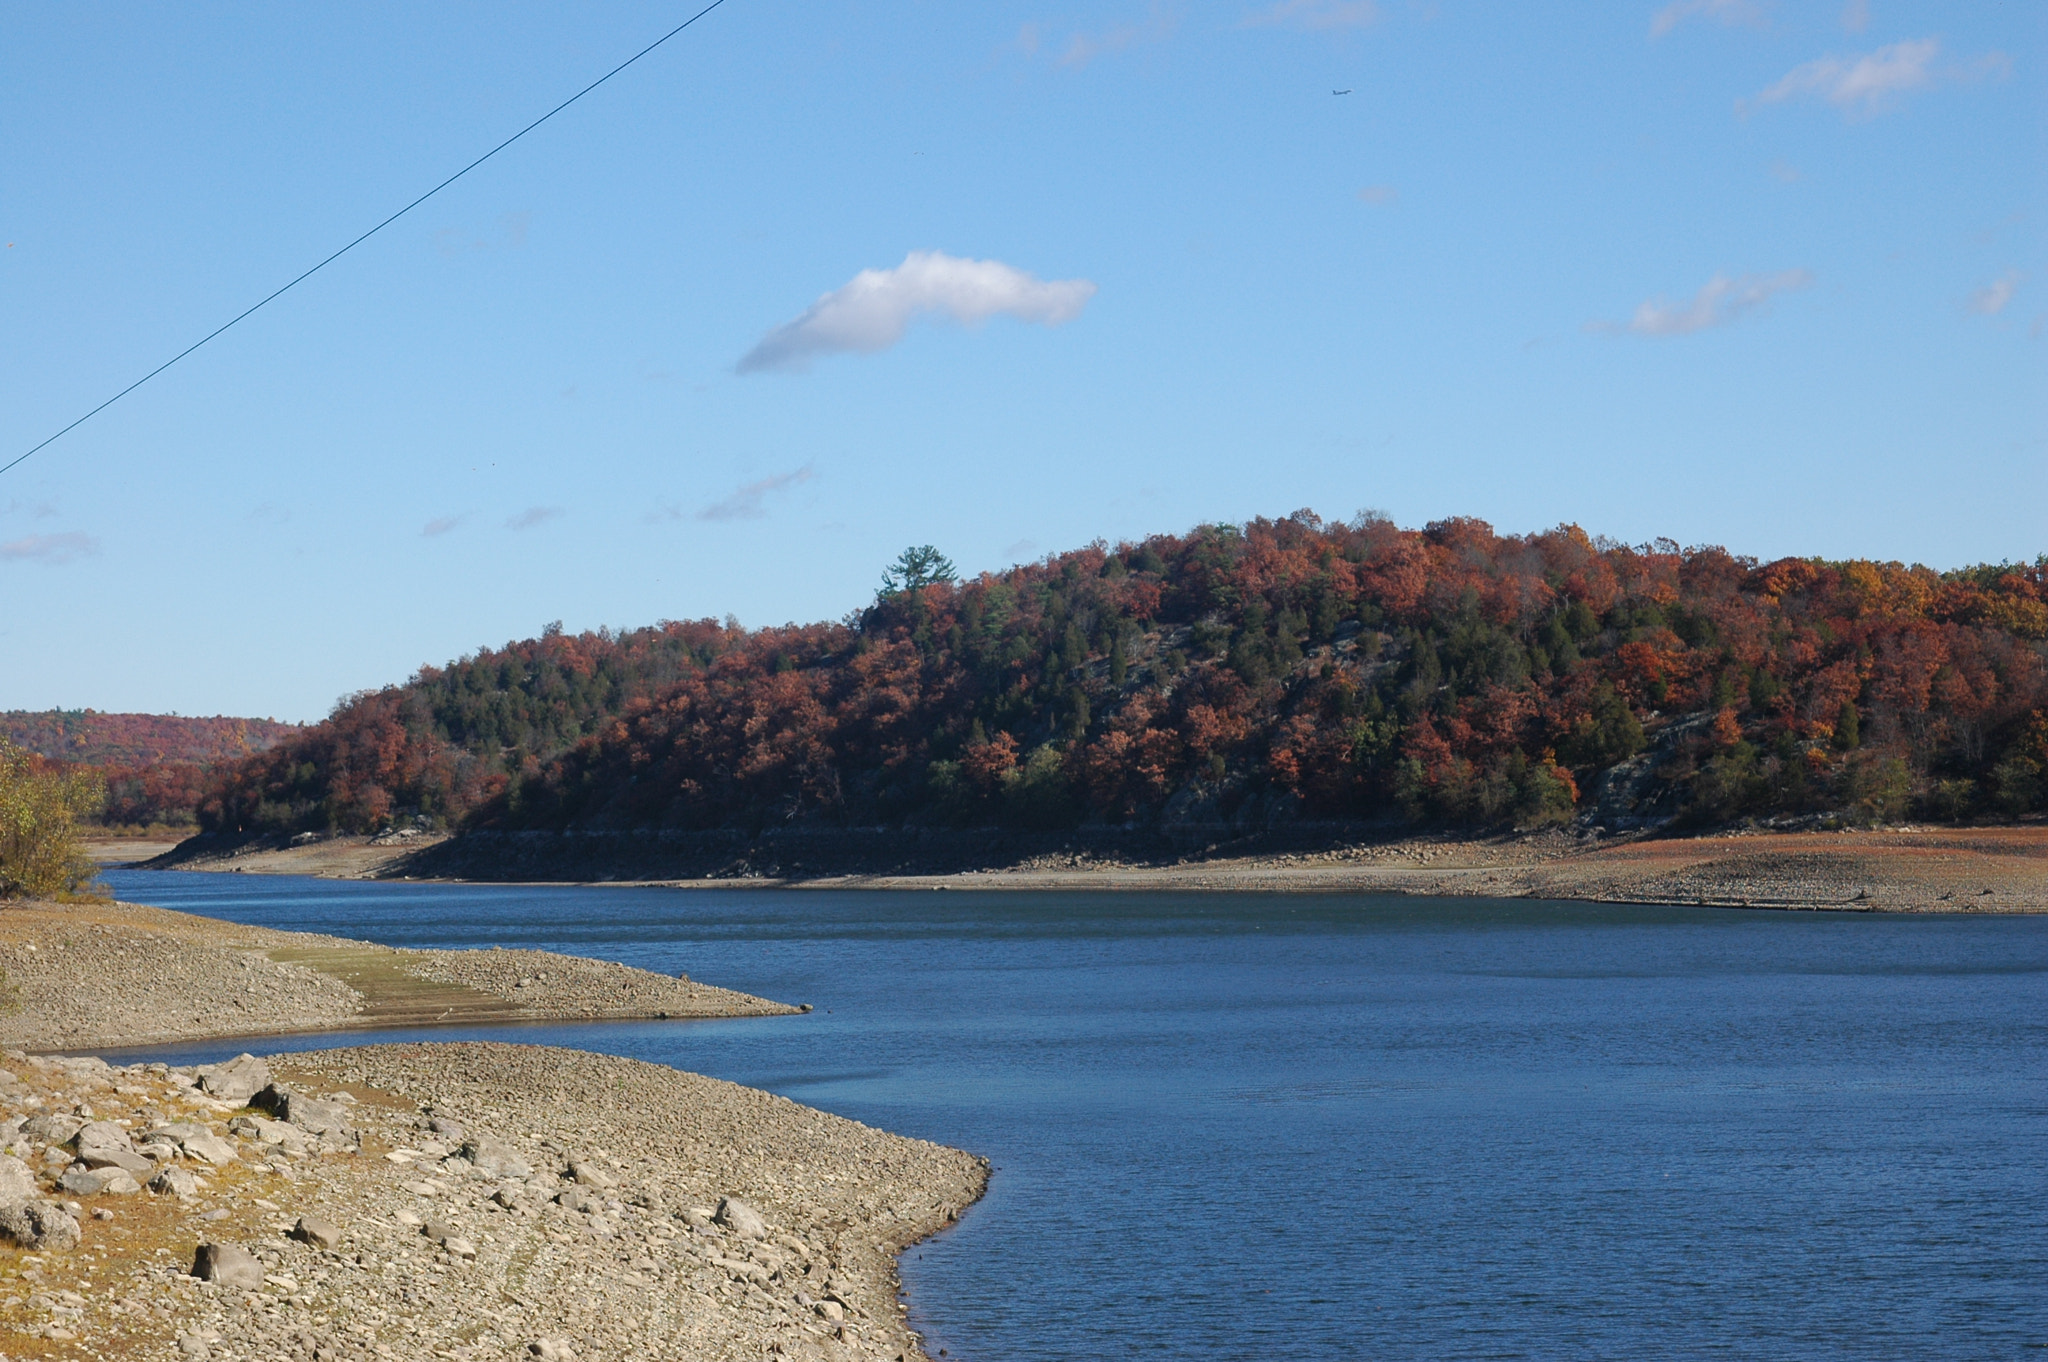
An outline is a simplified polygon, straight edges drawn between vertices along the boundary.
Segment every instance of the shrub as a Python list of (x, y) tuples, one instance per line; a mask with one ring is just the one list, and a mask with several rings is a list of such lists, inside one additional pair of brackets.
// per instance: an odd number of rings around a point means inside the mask
[(97, 773), (87, 768), (53, 769), (38, 757), (0, 739), (0, 897), (68, 898), (87, 892), (96, 870), (79, 843), (76, 820), (97, 811), (104, 800), (104, 787)]

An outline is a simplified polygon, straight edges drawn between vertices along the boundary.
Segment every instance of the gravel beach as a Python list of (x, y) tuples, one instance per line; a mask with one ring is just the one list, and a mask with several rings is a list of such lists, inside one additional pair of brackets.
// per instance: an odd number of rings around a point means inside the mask
[(984, 1189), (987, 1165), (965, 1153), (884, 1133), (758, 1091), (639, 1062), (542, 1047), (468, 1043), (385, 1046), (237, 1061), (197, 1070), (6, 1054), (0, 1085), (0, 1355), (18, 1358), (414, 1359), (917, 1359), (923, 1356), (906, 1325), (893, 1255), (945, 1226)]
[(562, 1049), (478, 1043), (372, 1046), (183, 1069), (53, 1054), (173, 1040), (427, 1022), (605, 1017), (675, 1018), (789, 1014), (801, 1008), (607, 962), (528, 950), (402, 951), (340, 938), (247, 927), (138, 905), (21, 903), (0, 908), (0, 1362), (30, 1358), (411, 1359), (865, 1359), (914, 1362), (922, 1356), (904, 1322), (894, 1254), (942, 1228), (983, 1191), (987, 1165), (965, 1153), (871, 1129), (765, 1093), (651, 1064)]

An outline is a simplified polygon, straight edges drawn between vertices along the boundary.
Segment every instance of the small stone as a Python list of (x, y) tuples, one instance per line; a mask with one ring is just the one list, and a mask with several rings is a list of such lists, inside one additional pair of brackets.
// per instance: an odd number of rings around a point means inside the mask
[(341, 1243), (341, 1232), (338, 1227), (324, 1220), (312, 1217), (301, 1217), (291, 1232), (292, 1237), (319, 1249), (334, 1249)]
[(200, 1245), (196, 1252), (191, 1276), (232, 1288), (257, 1290), (262, 1287), (265, 1275), (261, 1264), (248, 1250), (234, 1245), (208, 1243)]
[(179, 1353), (186, 1358), (203, 1359), (210, 1355), (209, 1346), (204, 1338), (196, 1334), (187, 1334), (179, 1337), (176, 1343)]
[(112, 1210), (102, 1207), (93, 1210), (92, 1215), (95, 1220), (106, 1221), (110, 1221), (115, 1218), (115, 1214)]
[(767, 1228), (761, 1216), (747, 1204), (731, 1197), (721, 1199), (713, 1220), (743, 1238), (760, 1240), (767, 1238)]
[(528, 1353), (539, 1362), (575, 1362), (576, 1356), (568, 1341), (548, 1338), (538, 1338), (529, 1343), (527, 1349)]

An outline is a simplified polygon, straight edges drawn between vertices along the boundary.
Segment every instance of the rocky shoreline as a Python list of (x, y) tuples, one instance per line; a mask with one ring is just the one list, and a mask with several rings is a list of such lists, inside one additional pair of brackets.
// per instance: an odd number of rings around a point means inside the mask
[(1632, 834), (1612, 837), (1564, 831), (1463, 836), (1360, 830), (1293, 847), (1250, 840), (1179, 852), (1126, 844), (1117, 838), (994, 838), (979, 847), (979, 861), (963, 865), (959, 846), (870, 830), (839, 848), (819, 839), (605, 834), (491, 834), (302, 840), (296, 845), (194, 839), (150, 863), (158, 868), (370, 878), (723, 887), (1152, 891), (1346, 892), (1872, 912), (2048, 912), (2048, 822), (1996, 826), (1810, 830), (1738, 829), (1694, 836)]
[(893, 1255), (946, 1225), (985, 1188), (987, 1165), (965, 1153), (871, 1129), (761, 1092), (655, 1065), (562, 1049), (486, 1043), (379, 1045), (185, 1068), (145, 1062), (117, 1067), (75, 1052), (182, 1040), (408, 1024), (556, 1018), (766, 1016), (809, 1010), (607, 962), (529, 950), (403, 951), (347, 939), (248, 927), (139, 905), (22, 903), (0, 907), (0, 1359), (34, 1358), (405, 1359), (816, 1359), (915, 1362), (923, 1356), (906, 1324)]
[(5, 1053), (0, 1085), (0, 1354), (10, 1359), (146, 1357), (372, 1362), (376, 1359), (848, 1359), (910, 1362), (923, 1356), (906, 1321), (893, 1255), (945, 1226), (986, 1187), (987, 1165), (962, 1152), (873, 1130), (758, 1091), (634, 1061), (540, 1047), (465, 1043), (384, 1046), (236, 1061), (194, 1069)]

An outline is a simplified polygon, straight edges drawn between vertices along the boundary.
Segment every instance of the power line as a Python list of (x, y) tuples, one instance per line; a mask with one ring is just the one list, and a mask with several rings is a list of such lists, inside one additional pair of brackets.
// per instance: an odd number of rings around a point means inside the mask
[(453, 174), (279, 288), (13, 460), (0, 467), (2, 475), (52, 443), (304, 281), (501, 152), (684, 31), (726, 1), (714, 0), (700, 11)]

